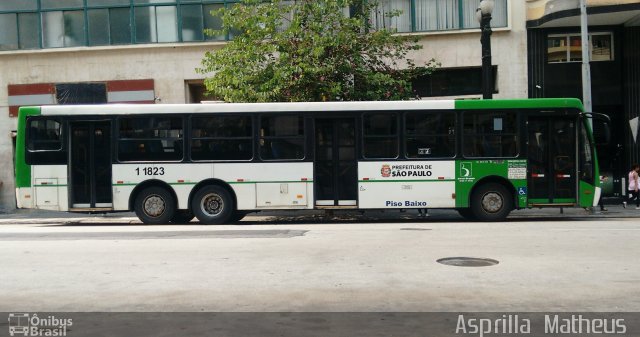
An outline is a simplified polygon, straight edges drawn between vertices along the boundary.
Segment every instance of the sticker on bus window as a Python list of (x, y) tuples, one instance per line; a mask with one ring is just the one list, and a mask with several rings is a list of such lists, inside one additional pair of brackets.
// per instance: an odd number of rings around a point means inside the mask
[(432, 151), (431, 148), (418, 148), (418, 155), (431, 155)]

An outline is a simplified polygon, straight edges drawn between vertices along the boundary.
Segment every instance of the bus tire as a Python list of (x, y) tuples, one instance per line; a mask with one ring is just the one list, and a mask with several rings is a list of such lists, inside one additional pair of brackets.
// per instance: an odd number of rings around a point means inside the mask
[(171, 222), (177, 224), (184, 224), (188, 223), (195, 217), (192, 211), (190, 210), (176, 210), (175, 215), (171, 218)]
[(144, 189), (137, 195), (134, 204), (134, 210), (139, 219), (146, 224), (165, 224), (170, 222), (174, 215), (176, 206), (174, 198), (171, 193), (161, 187), (153, 186)]
[(489, 184), (484, 184), (475, 189), (471, 198), (471, 213), (473, 214), (474, 218), (480, 221), (500, 221), (505, 219), (509, 214), (513, 208), (513, 200), (512, 195), (507, 188), (500, 184), (494, 183), (487, 183)]
[(192, 211), (201, 223), (206, 224), (223, 224), (229, 222), (234, 212), (234, 208), (233, 200), (227, 190), (221, 186), (213, 185), (208, 185), (198, 190), (194, 196), (192, 202)]

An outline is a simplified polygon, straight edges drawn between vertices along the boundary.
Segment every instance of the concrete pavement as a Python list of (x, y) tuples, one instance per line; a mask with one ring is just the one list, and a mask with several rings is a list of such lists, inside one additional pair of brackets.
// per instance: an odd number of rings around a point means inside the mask
[[(91, 218), (68, 222), (10, 224), (4, 219), (0, 231), (0, 311), (387, 311), (640, 311), (640, 270), (636, 265), (640, 252), (640, 223), (633, 217), (588, 216), (556, 215), (515, 218), (503, 223), (479, 223), (459, 222), (454, 214), (440, 216), (434, 211), (428, 222), (417, 218), (394, 220), (345, 219), (327, 222), (321, 218), (272, 218), (249, 217), (238, 226), (204, 226), (194, 223), (187, 226), (148, 226), (118, 218), (107, 221)], [(437, 259), (460, 256), (496, 259), (500, 264), (487, 267), (457, 267), (438, 264)]]

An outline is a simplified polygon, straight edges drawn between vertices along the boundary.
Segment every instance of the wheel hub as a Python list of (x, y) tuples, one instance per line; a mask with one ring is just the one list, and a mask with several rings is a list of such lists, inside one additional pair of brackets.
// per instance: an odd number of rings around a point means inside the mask
[(204, 213), (211, 215), (216, 215), (223, 211), (224, 205), (222, 198), (216, 194), (208, 194), (202, 199), (201, 208)]
[(157, 217), (163, 214), (165, 207), (165, 202), (160, 196), (156, 195), (152, 195), (145, 199), (144, 204), (144, 211), (148, 216), (153, 217)]
[(502, 196), (498, 193), (494, 192), (489, 192), (483, 196), (482, 201), (482, 206), (484, 210), (490, 213), (494, 213), (499, 212), (502, 208), (504, 204)]

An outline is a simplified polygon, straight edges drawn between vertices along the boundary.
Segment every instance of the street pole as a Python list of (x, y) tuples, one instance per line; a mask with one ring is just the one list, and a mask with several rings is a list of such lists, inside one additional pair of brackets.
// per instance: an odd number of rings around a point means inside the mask
[(477, 19), (479, 20), (481, 32), (482, 60), (482, 85), (483, 99), (493, 99), (493, 75), (491, 49), (491, 38), (492, 32), (490, 23), (492, 18), (493, 0), (483, 0), (480, 2), (480, 6), (476, 11)]
[[(587, 7), (586, 0), (580, 0), (581, 26), (582, 69), (583, 105), (585, 112), (593, 112), (592, 105), (591, 80), (590, 69), (590, 43), (588, 37), (588, 32)], [(586, 119), (589, 126), (593, 131), (593, 122), (590, 116)], [(596, 208), (595, 206), (590, 209), (592, 214), (596, 214)]]
[[(592, 103), (591, 83), (590, 64), (590, 45), (588, 35), (588, 30), (587, 9), (586, 0), (580, 0), (581, 19), (582, 65), (582, 80), (583, 102), (585, 112), (593, 112)], [(590, 117), (588, 120), (590, 125), (592, 122)]]

